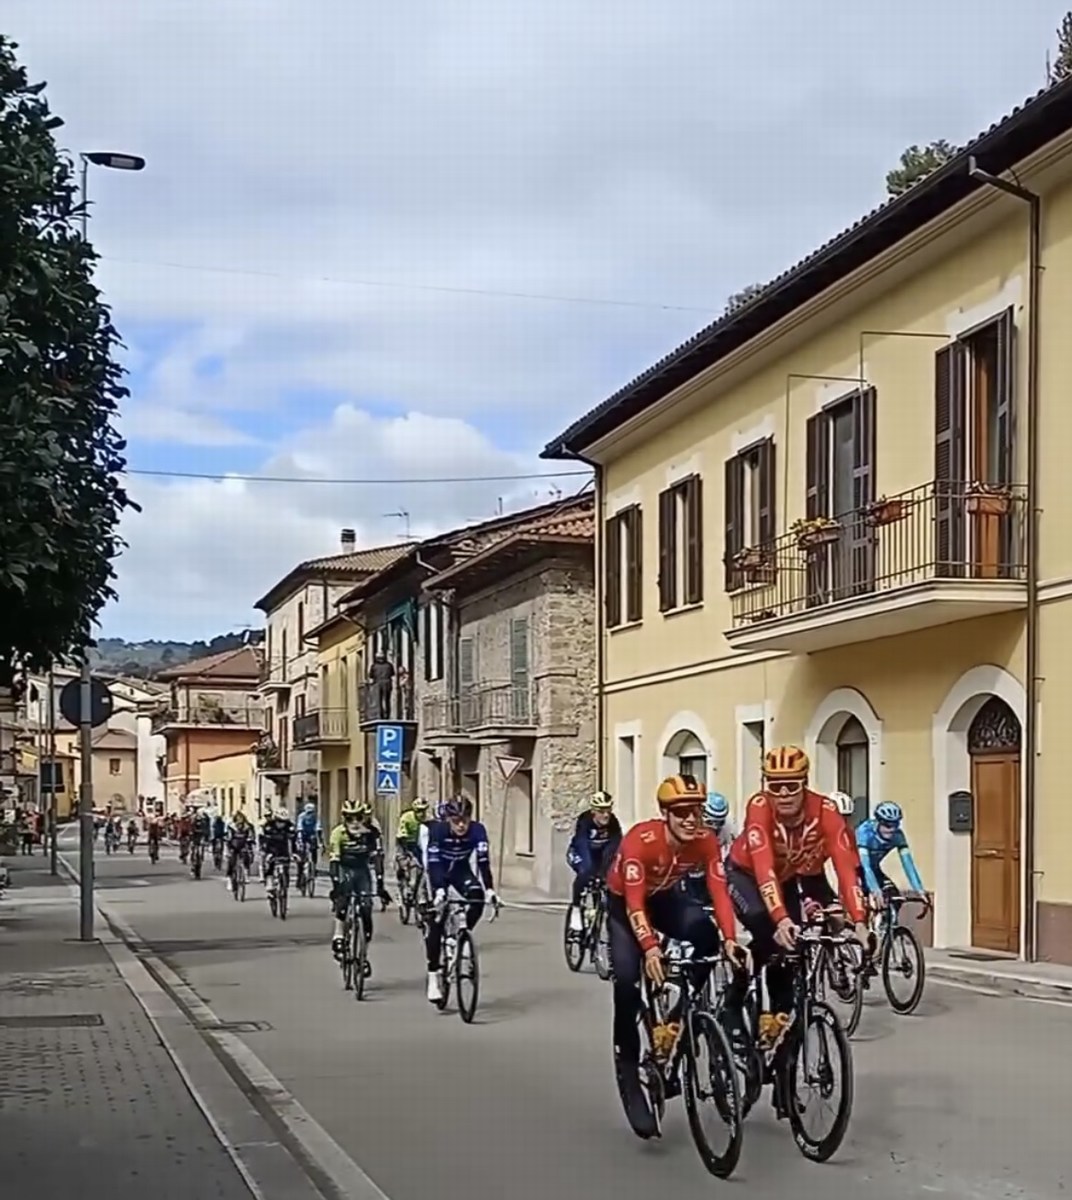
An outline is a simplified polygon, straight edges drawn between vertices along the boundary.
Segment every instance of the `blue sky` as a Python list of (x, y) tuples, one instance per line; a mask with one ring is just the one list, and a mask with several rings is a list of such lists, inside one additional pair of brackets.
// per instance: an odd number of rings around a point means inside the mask
[(941, 137), (963, 143), (1039, 88), (1066, 0), (989, 0), (986, 21), (965, 21), (966, 6), (906, 0), (894, 7), (825, 0), (676, 0), (665, 6), (642, 0), (471, 0), (463, 6), (412, 0), (393, 5), (287, 0), (6, 0), (5, 21), (34, 77), (46, 79), (65, 147), (137, 152), (149, 163), (142, 174), (93, 171), (91, 236), (102, 256), (98, 274), (129, 347), (132, 397), (121, 419), (138, 470), (396, 481), (376, 487), (133, 477), (131, 490), (144, 509), (125, 524), (129, 548), (119, 563), (119, 602), (104, 614), (104, 632), (129, 637), (204, 637), (257, 620), (250, 603), (298, 560), (334, 551), (341, 526), (355, 527), (363, 545), (393, 541), (404, 508), (418, 534), (493, 514), (500, 498), (512, 506), (547, 499), (553, 480), (439, 484), (405, 482), (439, 476), (517, 475), (549, 469), (535, 458), (545, 440), (715, 316), (731, 291), (778, 273), (882, 200), (884, 174), (907, 144)]

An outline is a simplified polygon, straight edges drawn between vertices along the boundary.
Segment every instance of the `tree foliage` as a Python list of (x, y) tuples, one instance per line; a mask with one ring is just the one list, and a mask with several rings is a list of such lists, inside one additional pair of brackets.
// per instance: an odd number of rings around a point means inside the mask
[(752, 283), (739, 291), (732, 294), (726, 301), (724, 315), (730, 315), (747, 304), (765, 290), (766, 284)]
[(16, 57), (16, 45), (0, 35), (0, 470), (0, 685), (13, 685), (25, 670), (45, 670), (52, 661), (79, 654), (91, 643), (93, 624), (103, 605), (114, 596), (112, 563), (122, 546), (117, 531), (123, 511), (132, 505), (116, 477), (125, 468), (124, 445), (113, 424), (119, 401), (127, 395), (115, 355), (120, 340), (91, 277), (95, 254), (79, 235), (80, 205), (72, 162), (57, 148), (53, 133), (63, 122), (49, 111), (43, 83), (31, 84)]
[(1072, 11), (1064, 16), (1056, 32), (1057, 42), (1057, 53), (1055, 59), (1049, 65), (1048, 75), (1050, 84), (1058, 82), (1072, 75)]
[(887, 193), (891, 196), (899, 196), (929, 174), (943, 165), (956, 155), (958, 149), (942, 138), (922, 147), (912, 144), (901, 154), (898, 166), (886, 174)]

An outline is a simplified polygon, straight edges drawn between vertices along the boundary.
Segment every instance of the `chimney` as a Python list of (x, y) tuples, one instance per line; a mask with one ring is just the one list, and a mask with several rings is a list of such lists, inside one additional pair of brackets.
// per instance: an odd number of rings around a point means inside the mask
[(340, 537), (341, 551), (344, 554), (354, 553), (356, 547), (356, 534), (354, 529), (350, 528), (342, 528)]

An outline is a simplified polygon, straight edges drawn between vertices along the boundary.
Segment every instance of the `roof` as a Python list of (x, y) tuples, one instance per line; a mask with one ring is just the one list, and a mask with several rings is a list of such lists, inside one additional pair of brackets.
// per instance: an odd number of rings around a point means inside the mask
[(261, 653), (258, 647), (244, 645), (234, 649), (211, 655), (163, 669), (157, 673), (157, 679), (168, 681), (192, 678), (244, 679), (259, 681), (261, 662)]
[(349, 627), (356, 632), (358, 628), (344, 612), (336, 611), (319, 624), (305, 632), (303, 640), (307, 642), (316, 641), (330, 631), (344, 625)]
[(137, 750), (137, 739), (136, 735), (128, 731), (120, 729), (113, 729), (105, 726), (93, 731), (91, 741), (94, 748), (98, 749), (132, 751)]
[(254, 607), (266, 613), (275, 609), (303, 583), (312, 578), (325, 578), (336, 581), (345, 581), (374, 573), (386, 568), (403, 555), (415, 544), (410, 542), (370, 548), (351, 552), (306, 560), (295, 567), (256, 602)]
[(787, 315), (988, 185), (969, 176), (969, 159), (976, 158), (980, 167), (992, 174), (1001, 174), (1072, 128), (1072, 78), (1043, 89), (966, 145), (949, 161), (898, 197), (887, 201), (769, 283), (753, 300), (716, 320), (572, 424), (545, 447), (541, 458), (569, 458), (646, 410), (681, 385), (723, 359)]
[(459, 560), (434, 576), (424, 584), (428, 590), (474, 586), (510, 575), (538, 560), (565, 548), (594, 547), (595, 527), (593, 494), (589, 493), (562, 503), (557, 510), (524, 523), (494, 537), (475, 553)]

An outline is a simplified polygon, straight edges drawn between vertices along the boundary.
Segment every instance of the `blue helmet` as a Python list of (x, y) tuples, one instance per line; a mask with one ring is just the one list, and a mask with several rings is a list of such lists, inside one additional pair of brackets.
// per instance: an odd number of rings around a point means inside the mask
[(886, 825), (899, 828), (903, 819), (903, 812), (899, 805), (891, 802), (883, 802), (877, 806), (874, 816), (877, 822)]
[(729, 818), (729, 806), (727, 800), (721, 793), (708, 792), (704, 808), (704, 818), (708, 824), (720, 826)]

